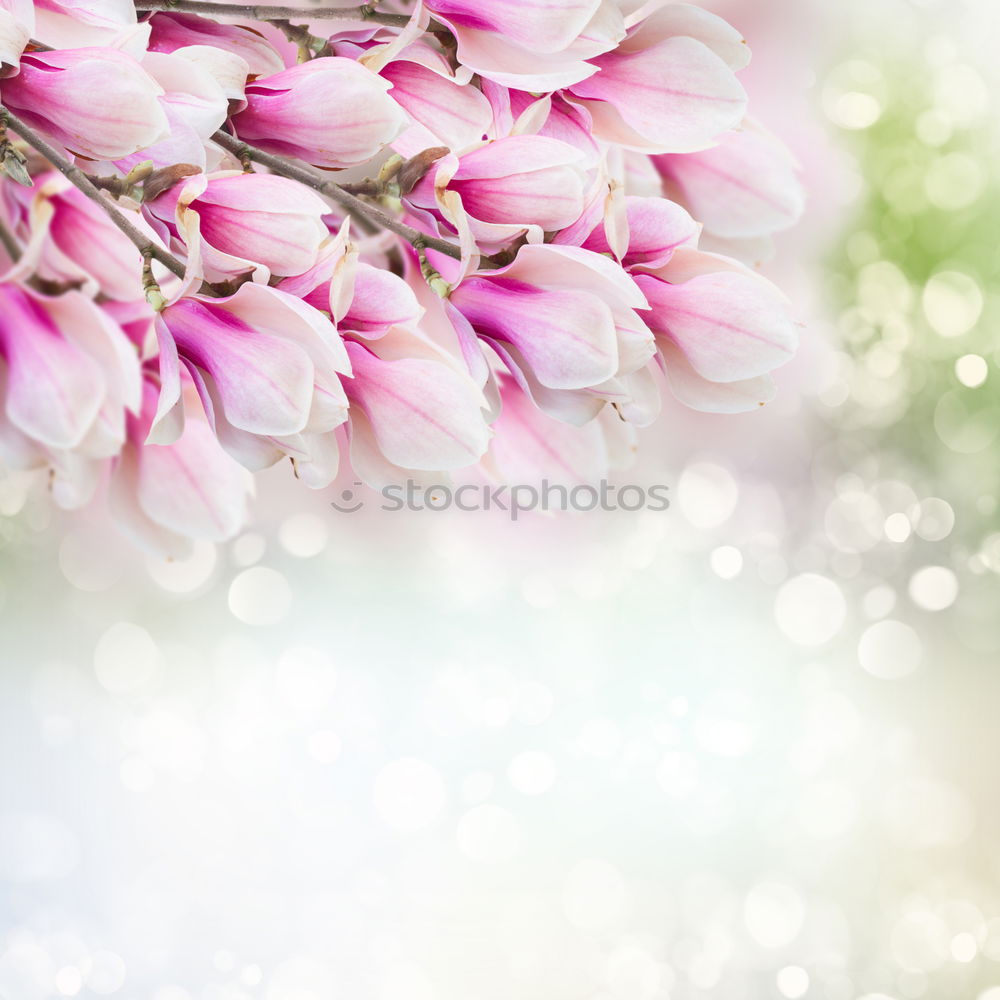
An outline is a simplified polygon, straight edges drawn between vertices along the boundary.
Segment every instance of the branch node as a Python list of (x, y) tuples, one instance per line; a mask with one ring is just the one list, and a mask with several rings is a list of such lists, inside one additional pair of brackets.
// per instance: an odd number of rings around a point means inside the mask
[(142, 277), (142, 284), (145, 297), (147, 302), (154, 311), (158, 313), (163, 311), (167, 304), (167, 300), (163, 294), (157, 281), (152, 271), (153, 249), (150, 247), (142, 251), (143, 260)]

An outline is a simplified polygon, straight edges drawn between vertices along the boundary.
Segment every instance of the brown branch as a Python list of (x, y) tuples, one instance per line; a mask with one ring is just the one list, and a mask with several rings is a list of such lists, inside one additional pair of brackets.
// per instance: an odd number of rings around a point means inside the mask
[(394, 27), (405, 27), (410, 21), (410, 15), (383, 13), (376, 11), (372, 3), (353, 8), (340, 9), (325, 7), (274, 6), (212, 2), (200, 0), (136, 0), (135, 7), (139, 12), (171, 11), (195, 13), (211, 16), (239, 17), (261, 21), (292, 20), (330, 20), (364, 22)]
[(181, 261), (166, 250), (152, 241), (144, 234), (114, 205), (105, 198), (84, 172), (63, 156), (37, 133), (8, 109), (0, 105), (0, 118), (6, 118), (11, 128), (86, 196), (102, 208), (113, 222), (143, 255), (147, 255), (157, 260), (178, 277), (184, 277), (185, 267)]
[(305, 26), (293, 24), (288, 20), (275, 18), (270, 22), (284, 34), (287, 39), (298, 47), (300, 63), (317, 57), (330, 55), (332, 51), (329, 39), (321, 38), (312, 34)]
[(462, 253), (460, 247), (448, 241), (432, 236), (406, 224), (358, 198), (335, 183), (324, 179), (305, 166), (283, 157), (268, 153), (247, 144), (224, 131), (217, 131), (213, 137), (214, 141), (241, 160), (248, 159), (267, 167), (275, 173), (296, 180), (331, 199), (343, 208), (354, 218), (372, 223), (401, 237), (416, 247), (430, 249), (457, 260), (461, 259)]

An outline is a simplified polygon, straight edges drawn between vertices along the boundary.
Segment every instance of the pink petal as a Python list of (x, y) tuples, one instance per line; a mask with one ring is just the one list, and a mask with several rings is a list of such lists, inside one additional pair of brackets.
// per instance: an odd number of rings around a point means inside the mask
[(106, 383), (100, 368), (92, 358), (61, 335), (36, 299), (12, 286), (0, 286), (0, 349), (7, 361), (7, 416), (13, 424), (30, 437), (52, 448), (68, 449), (77, 446), (94, 423), (105, 397)]
[(158, 13), (151, 18), (150, 52), (172, 52), (188, 46), (206, 46), (233, 53), (243, 58), (254, 76), (265, 76), (283, 71), (284, 64), (279, 54), (270, 43), (256, 31), (246, 26), (222, 24), (194, 14), (170, 11)]
[(656, 158), (657, 165), (666, 178), (675, 185), (694, 214), (713, 234), (726, 239), (743, 239), (761, 237), (789, 228), (797, 222), (804, 208), (804, 191), (790, 153), (779, 141), (762, 130), (746, 128), (725, 136), (716, 147), (699, 152), (680, 156), (665, 155)]
[(30, 54), (22, 59), (21, 74), (3, 86), (3, 101), (23, 116), (28, 123), (51, 135), (73, 152), (95, 159), (115, 159), (127, 156), (156, 142), (169, 131), (167, 119), (158, 99), (163, 91), (132, 57), (123, 52), (108, 48), (85, 48)]
[(651, 327), (677, 345), (700, 376), (716, 382), (735, 382), (762, 375), (787, 362), (793, 355), (797, 341), (795, 328), (788, 314), (786, 303), (776, 289), (754, 276), (724, 272), (697, 276), (680, 284), (672, 284), (648, 275), (639, 275), (636, 279), (650, 303), (651, 311), (646, 317)]
[(253, 173), (209, 178), (207, 187), (189, 206), (200, 215), (202, 236), (210, 244), (223, 252), (262, 264), (275, 274), (294, 275), (306, 271), (316, 262), (320, 245), (330, 234), (322, 220), (329, 209), (323, 199), (299, 183), (280, 177)]
[(348, 330), (368, 338), (382, 336), (393, 326), (415, 324), (424, 312), (413, 292), (403, 279), (392, 273), (362, 262), (357, 265), (353, 298), (349, 308), (339, 325), (344, 330)]
[(355, 376), (346, 386), (352, 404), (360, 408), (369, 421), (381, 452), (390, 463), (408, 469), (443, 470), (462, 468), (476, 462), (486, 450), (490, 433), (482, 415), (480, 394), (473, 381), (444, 364), (422, 359), (381, 360), (359, 344), (349, 343), (348, 348)]
[(697, 373), (681, 349), (668, 339), (663, 339), (660, 344), (666, 375), (672, 392), (679, 401), (698, 411), (728, 414), (753, 411), (769, 402), (775, 395), (774, 381), (767, 375), (731, 382), (717, 382), (708, 380)]
[(512, 483), (535, 484), (545, 480), (553, 483), (570, 484), (595, 483), (608, 474), (608, 458), (600, 426), (594, 420), (579, 428), (554, 419), (539, 409), (530, 397), (509, 380), (502, 389), (502, 411), (494, 426), (495, 435), (490, 446), (489, 463), (505, 481)]
[(735, 72), (745, 68), (750, 62), (750, 49), (741, 33), (720, 17), (700, 7), (668, 0), (654, 0), (628, 20), (630, 28), (627, 38), (620, 47), (622, 51), (637, 51), (669, 37), (683, 36), (695, 39), (713, 51)]
[(246, 90), (247, 108), (233, 119), (240, 138), (276, 153), (297, 156), (321, 167), (343, 167), (365, 162), (398, 136), (405, 126), (405, 114), (387, 93), (392, 84), (353, 60), (340, 57), (325, 57), (312, 60), (250, 84)]
[(223, 451), (207, 423), (200, 419), (187, 420), (182, 437), (170, 446), (152, 445), (142, 446), (136, 487), (139, 503), (144, 513), (157, 524), (183, 536), (223, 541), (235, 535), (245, 522), (249, 479), (247, 472)]
[(381, 75), (393, 84), (391, 96), (426, 132), (426, 137), (419, 144), (421, 149), (442, 143), (453, 149), (461, 149), (482, 139), (489, 128), (492, 118), (489, 102), (480, 90), (470, 85), (461, 85), (420, 64), (399, 60), (382, 68)]
[(307, 425), (313, 393), (314, 368), (306, 352), (292, 342), (259, 332), (221, 307), (209, 306), (194, 300), (184, 300), (164, 310), (162, 316), (182, 356), (211, 375), (218, 392), (226, 418), (237, 429), (260, 435), (281, 435), (297, 433)]
[(558, 389), (577, 389), (595, 385), (614, 375), (618, 367), (617, 335), (612, 309), (600, 299), (583, 291), (544, 290), (508, 278), (490, 279), (473, 276), (452, 293), (451, 301), (466, 317), (480, 336), (513, 344), (523, 354), (535, 375), (543, 385)]
[(572, 94), (586, 99), (599, 136), (627, 147), (653, 152), (686, 152), (708, 146), (722, 133), (738, 125), (745, 113), (747, 100), (744, 90), (726, 63), (702, 43), (691, 38), (671, 37), (643, 50), (632, 53), (612, 52), (593, 60), (602, 71), (572, 87)]
[[(622, 262), (627, 266), (643, 265), (655, 267), (667, 262), (678, 246), (696, 243), (700, 229), (698, 225), (685, 210), (675, 203), (663, 198), (644, 198), (630, 197), (625, 201), (629, 235), (628, 251)], [(598, 226), (583, 244), (583, 248), (600, 253), (611, 253), (604, 226)]]

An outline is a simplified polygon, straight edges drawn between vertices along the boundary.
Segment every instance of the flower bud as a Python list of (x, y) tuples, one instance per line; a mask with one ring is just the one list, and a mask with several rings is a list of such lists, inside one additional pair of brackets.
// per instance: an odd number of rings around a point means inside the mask
[(124, 52), (108, 48), (82, 48), (47, 52), (32, 52), (22, 57), (20, 74), (3, 85), (3, 102), (29, 125), (60, 143), (72, 153), (99, 160), (120, 159), (152, 145), (169, 132), (168, 119), (158, 100), (164, 91), (135, 60)]
[(233, 119), (239, 138), (271, 152), (298, 158), (320, 167), (340, 168), (363, 163), (374, 156), (399, 135), (405, 125), (405, 113), (388, 95), (389, 83), (359, 63), (343, 57), (318, 58), (249, 84), (246, 89), (247, 108)]
[[(579, 218), (585, 208), (585, 175), (580, 165), (584, 155), (572, 146), (554, 139), (535, 135), (504, 137), (456, 158), (449, 157), (410, 194), (409, 200), (419, 207), (434, 208), (434, 187), (455, 191), (460, 195), (464, 209), (473, 220), (500, 226), (535, 226), (544, 231), (555, 231), (567, 227)], [(490, 230), (473, 225), (473, 232), (481, 238), (489, 239)]]
[(330, 234), (322, 218), (329, 208), (319, 195), (295, 181), (272, 175), (223, 172), (206, 177), (198, 174), (145, 205), (151, 216), (166, 224), (171, 233), (187, 242), (200, 239), (203, 262), (207, 269), (225, 274), (235, 274), (261, 264), (273, 274), (296, 275), (308, 270), (316, 261), (320, 245)]
[(628, 37), (613, 51), (597, 56), (591, 61), (600, 71), (569, 88), (573, 98), (581, 100), (592, 116), (597, 137), (639, 151), (684, 153), (708, 147), (723, 133), (739, 125), (746, 111), (747, 97), (734, 72), (746, 65), (750, 53), (738, 33), (722, 20), (699, 9), (678, 3), (659, 8), (629, 31)]

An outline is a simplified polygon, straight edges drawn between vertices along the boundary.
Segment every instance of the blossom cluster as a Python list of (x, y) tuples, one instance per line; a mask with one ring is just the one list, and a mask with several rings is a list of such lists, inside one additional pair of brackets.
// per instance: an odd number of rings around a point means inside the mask
[(785, 297), (753, 269), (772, 234), (795, 223), (803, 201), (794, 161), (782, 143), (750, 117), (739, 74), (750, 50), (734, 27), (696, 6), (658, 0), (390, 0), (352, 8), (252, 6), (184, 0), (0, 0), (0, 464), (12, 469), (47, 469), (55, 502), (73, 509), (105, 495), (121, 527), (157, 551), (176, 552), (191, 538), (226, 539), (243, 525), (254, 473), (287, 458), (304, 485), (327, 488), (345, 460), (363, 482), (436, 481), (461, 469), (479, 478), (596, 480), (634, 451), (634, 432), (658, 416), (662, 387), (694, 409), (732, 413), (757, 407), (775, 392), (769, 373), (792, 356), (796, 335)]

